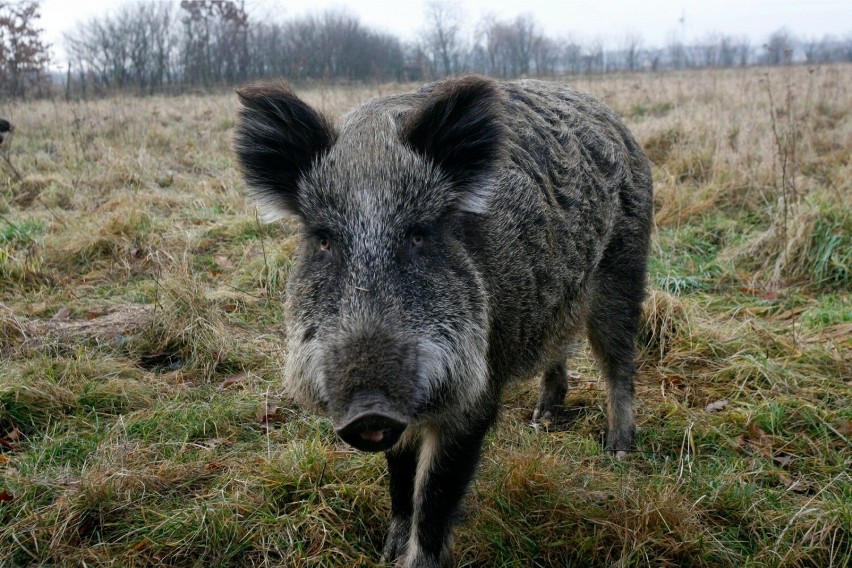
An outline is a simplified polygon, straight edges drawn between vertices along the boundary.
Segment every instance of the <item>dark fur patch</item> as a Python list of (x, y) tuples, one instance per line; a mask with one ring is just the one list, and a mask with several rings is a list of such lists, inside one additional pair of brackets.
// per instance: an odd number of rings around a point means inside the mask
[(505, 122), (502, 118), (504, 95), (496, 83), (485, 77), (471, 76), (460, 79), (449, 79), (436, 86), (422, 107), (409, 117), (403, 127), (403, 134), (409, 145), (416, 151), (434, 160), (460, 189), (472, 185), (493, 171), (500, 163), (500, 156), (506, 134)]
[(242, 104), (235, 136), (235, 150), (249, 186), (260, 204), (299, 215), (297, 190), (300, 179), (316, 159), (326, 152), (334, 142), (336, 135), (330, 121), (295, 95), (285, 83), (256, 83), (236, 91)]

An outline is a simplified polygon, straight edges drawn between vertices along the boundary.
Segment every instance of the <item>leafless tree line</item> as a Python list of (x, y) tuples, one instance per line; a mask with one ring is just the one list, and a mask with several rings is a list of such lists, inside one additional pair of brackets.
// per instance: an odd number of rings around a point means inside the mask
[(369, 79), (398, 80), (402, 78), (404, 55), (402, 44), (395, 36), (374, 31), (361, 24), (357, 17), (344, 12), (332, 11), (281, 22), (252, 21), (241, 3), (228, 0), (183, 0), (179, 6), (158, 2), (140, 2), (124, 5), (114, 15), (92, 19), (65, 34), (69, 60), (68, 80), (82, 93), (134, 88), (149, 91), (239, 84), (258, 77), (283, 75), (292, 79), (361, 80)]
[(652, 71), (675, 69), (805, 63), (809, 64), (852, 61), (852, 33), (842, 40), (828, 36), (821, 39), (798, 40), (789, 30), (782, 28), (771, 34), (764, 45), (753, 46), (747, 38), (717, 33), (709, 34), (696, 43), (687, 45), (673, 35), (665, 47), (646, 47), (640, 34), (628, 33), (614, 47), (605, 45), (601, 39), (581, 42), (568, 38), (549, 38), (530, 14), (523, 14), (509, 20), (500, 20), (492, 16), (483, 16), (470, 38), (461, 33), (464, 16), (459, 9), (441, 1), (432, 1), (426, 6), (426, 27), (421, 35), (420, 47), (427, 55), (427, 70), (431, 76), (472, 71), (500, 77), (573, 75), (628, 71)]
[[(628, 34), (611, 46), (601, 41), (549, 37), (529, 13), (505, 20), (488, 14), (470, 26), (459, 8), (447, 2), (427, 2), (422, 31), (414, 41), (403, 42), (394, 35), (373, 30), (345, 11), (331, 11), (284, 20), (251, 17), (240, 0), (187, 0), (177, 3), (136, 0), (107, 15), (77, 25), (63, 36), (69, 62), (64, 79), (67, 96), (84, 96), (120, 90), (148, 93), (240, 84), (259, 77), (284, 76), (291, 80), (354, 81), (422, 81), (450, 74), (480, 73), (498, 77), (549, 76), (674, 69), (852, 61), (852, 37), (799, 40), (786, 28), (774, 32), (763, 45), (751, 45), (746, 38), (714, 33), (688, 46), (674, 36), (664, 47), (646, 46), (639, 34)], [(47, 91), (48, 48), (37, 25), (41, 6), (37, 0), (0, 1), (0, 96), (20, 96)]]

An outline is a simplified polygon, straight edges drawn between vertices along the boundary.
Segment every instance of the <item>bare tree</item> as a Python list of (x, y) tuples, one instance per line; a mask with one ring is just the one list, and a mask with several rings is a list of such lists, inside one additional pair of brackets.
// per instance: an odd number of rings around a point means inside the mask
[(512, 21), (501, 21), (492, 16), (487, 16), (482, 19), (478, 27), (476, 37), (488, 59), (488, 73), (505, 77), (515, 77), (530, 74), (533, 68), (538, 75), (554, 74), (559, 57), (560, 47), (556, 41), (541, 34), (533, 17), (527, 13), (518, 16)]
[(42, 39), (43, 29), (36, 27), (41, 16), (39, 1), (20, 1), (18, 2), (0, 2), (0, 94), (23, 97), (33, 88), (41, 91), (46, 81), (46, 69), (49, 62), (49, 46)]
[(624, 57), (624, 63), (627, 70), (634, 71), (638, 69), (640, 65), (640, 61), (642, 41), (642, 37), (637, 33), (630, 32), (625, 36), (622, 44)]
[(552, 76), (556, 74), (556, 68), (560, 58), (560, 54), (562, 50), (560, 42), (543, 35), (535, 34), (532, 47), (532, 56), (535, 66), (535, 72), (537, 76)]
[(682, 41), (672, 34), (669, 38), (667, 48), (669, 65), (675, 69), (682, 69), (689, 66), (688, 52)]
[(513, 75), (519, 76), (529, 74), (533, 58), (533, 54), (536, 44), (539, 39), (536, 22), (531, 14), (521, 14), (516, 17), (510, 28), (511, 32), (508, 38), (510, 42), (509, 46), (511, 55)]
[(446, 76), (459, 71), (459, 64), (462, 47), (462, 41), (461, 30), (462, 14), (455, 4), (438, 0), (430, 0), (426, 5), (425, 9), (426, 27), (422, 34), (424, 42), (427, 48), (431, 52), (436, 63), (440, 62), (439, 72)]
[(98, 90), (136, 87), (141, 91), (152, 92), (174, 82), (177, 74), (174, 61), (177, 45), (174, 11), (169, 3), (138, 2), (122, 6), (117, 13), (79, 24), (75, 29), (65, 34), (65, 42), (69, 57), (81, 78), (81, 87), (90, 82)]
[(193, 84), (204, 85), (241, 82), (246, 79), (245, 71), (248, 65), (249, 54), (248, 45), (248, 15), (242, 6), (231, 0), (182, 0), (180, 6), (184, 13), (181, 21), (184, 27), (184, 35), (183, 58), (189, 80)]
[(791, 32), (785, 28), (781, 28), (771, 34), (763, 47), (765, 51), (764, 58), (764, 63), (770, 65), (778, 65), (784, 63), (788, 63), (792, 61), (793, 50), (795, 46), (795, 39)]
[(570, 74), (579, 74), (583, 69), (583, 47), (578, 43), (571, 39), (567, 39), (562, 45), (562, 65), (564, 70)]
[(602, 73), (605, 71), (606, 59), (604, 49), (603, 42), (599, 37), (589, 43), (584, 56), (584, 66), (587, 74)]

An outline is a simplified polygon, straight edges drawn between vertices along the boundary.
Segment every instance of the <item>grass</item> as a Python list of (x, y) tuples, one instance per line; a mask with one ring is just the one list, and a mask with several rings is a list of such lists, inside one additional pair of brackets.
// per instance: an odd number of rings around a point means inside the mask
[[(261, 226), (246, 198), (230, 147), (236, 100), (226, 95), (16, 103), (10, 110), (18, 130), (7, 155), (22, 178), (4, 168), (0, 179), (0, 566), (70, 566), (375, 566), (390, 512), (383, 458), (351, 451), (335, 438), (329, 420), (305, 413), (280, 397), (284, 291), (297, 242), (295, 226)], [(852, 276), (852, 193), (851, 66), (621, 76), (575, 81), (623, 114), (654, 163), (657, 226), (641, 342), (637, 450), (624, 463), (613, 462), (601, 449), (605, 399), (596, 368), (585, 350), (573, 362), (566, 423), (549, 433), (529, 427), (537, 381), (515, 385), (506, 393), (501, 421), (492, 433), (456, 539), (461, 566), (845, 566), (852, 563)], [(304, 96), (334, 117), (371, 96), (410, 89), (412, 85), (307, 89)]]

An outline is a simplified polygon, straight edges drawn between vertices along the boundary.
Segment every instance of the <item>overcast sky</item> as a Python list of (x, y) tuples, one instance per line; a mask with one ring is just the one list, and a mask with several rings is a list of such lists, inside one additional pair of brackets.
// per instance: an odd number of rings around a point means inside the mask
[[(745, 36), (753, 43), (762, 42), (773, 31), (784, 26), (801, 38), (821, 37), (827, 34), (841, 36), (852, 35), (852, 0), (503, 0), (457, 0), (452, 3), (460, 6), (471, 31), (484, 14), (491, 13), (500, 18), (512, 18), (521, 13), (531, 13), (547, 35), (555, 37), (572, 37), (579, 41), (599, 38), (613, 48), (628, 34), (639, 33), (647, 46), (663, 46), (674, 33), (688, 43), (713, 32)], [(414, 39), (422, 28), (425, 0), (245, 0), (246, 8), (253, 16), (267, 20), (283, 19), (331, 8), (342, 8), (360, 16), (362, 23), (397, 35), (404, 40)], [(109, 13), (125, 2), (115, 0), (42, 0), (42, 23), (58, 61), (63, 61), (62, 34), (79, 22)]]

